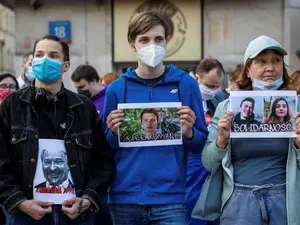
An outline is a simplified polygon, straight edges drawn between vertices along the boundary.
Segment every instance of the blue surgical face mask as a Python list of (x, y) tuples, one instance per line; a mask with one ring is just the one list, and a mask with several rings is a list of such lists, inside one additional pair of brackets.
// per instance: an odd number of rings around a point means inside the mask
[(61, 65), (63, 64), (61, 61), (48, 58), (49, 57), (44, 57), (42, 58), (34, 58), (32, 62), (32, 69), (35, 76), (38, 80), (44, 83), (52, 83), (58, 80), (61, 76)]
[(25, 73), (25, 76), (27, 80), (31, 82), (32, 81), (35, 79), (35, 75), (34, 74), (31, 66), (29, 67), (28, 67)]
[(283, 78), (282, 76), (276, 80), (275, 81), (270, 83), (260, 80), (253, 78), (251, 78), (252, 82), (253, 90), (278, 90), (283, 83)]

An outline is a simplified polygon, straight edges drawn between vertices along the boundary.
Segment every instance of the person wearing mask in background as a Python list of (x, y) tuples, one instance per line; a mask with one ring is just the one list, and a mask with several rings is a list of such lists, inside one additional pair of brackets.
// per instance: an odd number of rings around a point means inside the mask
[(0, 75), (0, 105), (4, 99), (11, 93), (19, 89), (19, 85), (17, 81), (17, 80), (14, 75), (7, 73)]
[[(166, 46), (170, 31), (166, 22), (157, 14), (153, 12), (144, 12), (134, 16), (129, 25), (127, 38), (132, 50), (137, 53), (138, 63), (137, 69), (132, 67), (108, 88), (105, 101), (105, 120), (107, 124), (106, 134), (111, 147), (114, 152), (117, 165), (117, 172), (114, 181), (109, 190), (109, 201), (114, 225), (137, 225), (146, 224), (165, 225), (169, 224), (176, 225), (187, 225), (185, 200), (186, 162), (186, 152), (192, 152), (200, 158), (200, 154), (207, 135), (203, 110), (201, 102), (201, 95), (196, 81), (186, 73), (172, 65), (164, 65), (163, 61), (166, 55)], [(118, 145), (118, 130), (124, 119), (124, 115), (121, 110), (117, 110), (118, 103), (152, 103), (154, 102), (181, 102), (183, 106), (178, 109), (179, 118), (182, 126), (183, 143), (180, 145), (135, 147), (123, 148)]]
[(217, 105), (217, 104), (225, 100), (230, 97), (229, 96), (231, 91), (236, 91), (238, 90), (236, 82), (243, 69), (243, 64), (238, 64), (238, 66), (237, 64), (231, 73), (230, 72), (229, 79), (229, 85), (226, 89), (220, 90), (216, 93), (212, 99), (212, 102), (215, 104), (216, 101), (216, 107)]
[(110, 72), (112, 73), (108, 73), (103, 76), (101, 80), (102, 85), (105, 86), (109, 85), (116, 80), (119, 79), (120, 75), (118, 73)]
[[(211, 119), (214, 114), (216, 106), (212, 103), (211, 99), (216, 93), (219, 89), (223, 81), (224, 77), (224, 70), (222, 65), (217, 59), (211, 58), (202, 59), (196, 68), (195, 78), (198, 82), (200, 91), (201, 92), (202, 100), (199, 104), (203, 103), (203, 107), (205, 115), (206, 124), (209, 128), (211, 121)], [(191, 214), (200, 194), (202, 185), (206, 179), (209, 174), (203, 166), (201, 161), (201, 157), (192, 153), (188, 153), (188, 165), (187, 169), (186, 192), (186, 198), (188, 221), (188, 225), (208, 225), (213, 224), (213, 222), (207, 221), (203, 221), (199, 219), (191, 218)]]
[[(202, 158), (203, 164), (208, 171), (212, 171), (213, 166), (218, 165), (222, 166), (223, 171), (222, 182), (221, 212), (220, 223), (222, 225), (242, 224), (243, 225), (298, 225), (300, 220), (300, 128), (300, 114), (296, 113), (296, 138), (230, 138), (230, 129), (232, 121), (232, 112), (229, 111), (229, 98), (218, 105), (211, 126), (208, 139), (202, 154)], [(291, 86), (290, 81), (284, 61), (284, 57), (287, 53), (277, 41), (267, 36), (260, 36), (249, 43), (244, 56), (244, 68), (237, 82), (239, 89), (248, 91), (255, 90), (259, 91), (280, 90), (290, 90)]]
[[(79, 65), (75, 70), (71, 76), (71, 78), (74, 83), (78, 93), (84, 95), (92, 100), (93, 104), (94, 104), (101, 119), (103, 119), (105, 95), (108, 85), (100, 85), (100, 78), (95, 68), (89, 65)], [(94, 214), (94, 223), (98, 225), (112, 225), (112, 222), (107, 201), (107, 196), (103, 200), (103, 209), (98, 212)], [(110, 75), (106, 76), (107, 81), (109, 81)]]
[(104, 103), (105, 95), (107, 87), (106, 85), (101, 85), (100, 80), (100, 78), (95, 68), (89, 65), (79, 65), (75, 70), (71, 76), (71, 78), (74, 83), (78, 93), (79, 94), (85, 95), (86, 97), (90, 98), (95, 106), (100, 117), (103, 119), (104, 107)]
[[(19, 88), (18, 82), (17, 81), (14, 75), (7, 73), (0, 75), (0, 105), (4, 99), (11, 93), (18, 90)], [(2, 206), (0, 204), (0, 224), (6, 224), (6, 218), (7, 214), (2, 210)]]
[(201, 92), (203, 108), (205, 113), (205, 117), (207, 126), (211, 125), (210, 124), (211, 119), (214, 114), (216, 106), (212, 102), (211, 100), (213, 97), (219, 90), (221, 86), (224, 79), (225, 73), (222, 65), (217, 59), (211, 58), (206, 58), (202, 60), (201, 60), (197, 67), (196, 68), (196, 73), (194, 77), (197, 81), (199, 85), (200, 92)]
[[(106, 140), (101, 120), (94, 106), (88, 98), (65, 89), (62, 80), (63, 73), (69, 69), (69, 46), (54, 35), (47, 35), (34, 43), (32, 66), (36, 78), (30, 86), (9, 95), (0, 106), (0, 202), (10, 214), (9, 225), (75, 225), (89, 225), (93, 224), (91, 212), (101, 209), (102, 200), (113, 178), (115, 170), (115, 165), (113, 157)], [(36, 199), (37, 189), (33, 187), (42, 179), (42, 162), (38, 159), (45, 147), (51, 152), (63, 150), (65, 152), (70, 174), (69, 178), (76, 189), (60, 204), (53, 204), (50, 200), (53, 196), (42, 199)], [(58, 179), (57, 173), (52, 171), (52, 179)]]
[(21, 68), (21, 74), (17, 79), (18, 83), (20, 88), (23, 88), (29, 86), (32, 81), (33, 81), (35, 77), (32, 70), (32, 60), (33, 56), (32, 52), (27, 52), (29, 53), (24, 54), (22, 59)]

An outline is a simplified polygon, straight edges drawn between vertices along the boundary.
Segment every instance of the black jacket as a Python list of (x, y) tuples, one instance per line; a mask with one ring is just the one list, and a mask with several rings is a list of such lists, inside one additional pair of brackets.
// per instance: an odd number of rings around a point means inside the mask
[(208, 100), (206, 101), (208, 110), (210, 116), (213, 117), (214, 116), (217, 105), (216, 103), (211, 100)]
[(254, 119), (254, 115), (253, 114), (252, 118), (246, 120), (242, 120), (241, 117), (241, 113), (238, 113), (234, 118), (233, 123), (240, 124), (256, 124), (258, 125), (262, 123)]
[[(33, 87), (27, 87), (8, 96), (0, 106), (0, 201), (9, 213), (22, 201), (33, 198), (33, 182), (36, 168), (38, 153), (38, 142), (39, 136), (38, 125), (38, 121), (43, 119), (38, 116), (34, 107), (35, 96), (33, 92)], [(66, 132), (64, 138), (69, 165), (78, 197), (88, 198), (93, 204), (97, 210), (101, 205), (108, 188), (112, 181), (115, 171), (115, 163), (104, 134), (101, 120), (92, 102), (87, 98), (65, 89), (64, 92), (67, 102)]]

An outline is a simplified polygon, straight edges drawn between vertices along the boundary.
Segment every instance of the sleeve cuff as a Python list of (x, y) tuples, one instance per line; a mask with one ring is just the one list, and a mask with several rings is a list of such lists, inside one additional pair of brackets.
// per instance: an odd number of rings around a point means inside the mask
[(17, 205), (26, 200), (27, 200), (26, 196), (22, 193), (24, 192), (18, 191), (20, 192), (17, 192), (6, 199), (6, 200), (3, 204), (4, 208), (6, 209), (8, 213), (11, 213)]
[(197, 133), (195, 127), (193, 127), (193, 137), (190, 139), (186, 139), (183, 135), (183, 141), (185, 145), (190, 146), (196, 144), (197, 140)]
[(226, 150), (226, 148), (224, 149), (219, 148), (216, 143), (216, 140), (214, 144), (215, 148), (213, 148), (213, 152), (214, 156), (213, 158), (217, 161), (221, 161), (225, 155), (226, 153), (227, 148)]
[(102, 199), (100, 197), (94, 190), (90, 189), (86, 189), (83, 193), (84, 194), (80, 197), (90, 200), (94, 208), (93, 210), (94, 212), (98, 212), (101, 207), (102, 203)]
[(119, 147), (119, 136), (114, 134), (114, 131), (113, 133), (110, 129), (108, 132), (107, 139), (113, 150), (114, 149), (118, 149)]

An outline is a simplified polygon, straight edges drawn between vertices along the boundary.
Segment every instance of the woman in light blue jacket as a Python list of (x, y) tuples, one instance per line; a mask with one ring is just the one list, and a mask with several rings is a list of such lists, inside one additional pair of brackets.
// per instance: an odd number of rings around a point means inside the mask
[[(228, 111), (230, 102), (226, 100), (219, 104), (212, 122), (208, 139), (204, 148), (202, 158), (203, 164), (208, 171), (212, 171), (212, 165), (216, 162), (222, 162), (223, 172), (222, 204), (220, 221), (220, 225), (296, 225), (300, 224), (300, 120), (299, 114), (296, 115), (296, 127), (297, 137), (293, 139), (283, 138), (230, 138), (230, 130), (232, 119), (232, 113)], [(246, 50), (244, 60), (245, 68), (239, 79), (238, 84), (240, 90), (288, 90), (291, 84), (285, 67), (283, 59), (286, 52), (278, 42), (266, 36), (260, 36), (249, 43)]]

